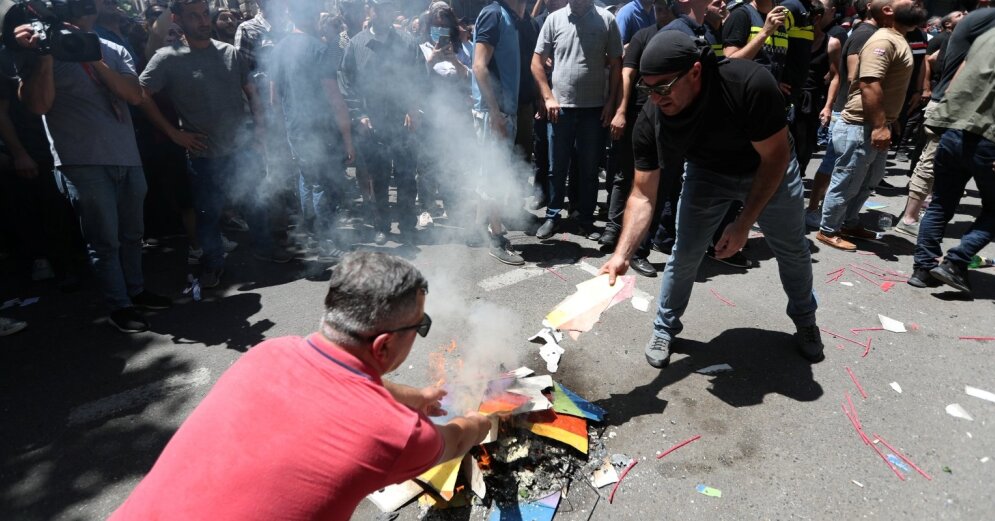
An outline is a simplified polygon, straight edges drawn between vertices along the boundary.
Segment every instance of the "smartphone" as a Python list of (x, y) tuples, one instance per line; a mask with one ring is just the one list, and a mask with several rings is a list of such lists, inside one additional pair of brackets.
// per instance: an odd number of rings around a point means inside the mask
[(451, 40), (449, 35), (441, 35), (440, 37), (437, 45), (439, 49), (441, 49), (445, 48), (450, 45)]

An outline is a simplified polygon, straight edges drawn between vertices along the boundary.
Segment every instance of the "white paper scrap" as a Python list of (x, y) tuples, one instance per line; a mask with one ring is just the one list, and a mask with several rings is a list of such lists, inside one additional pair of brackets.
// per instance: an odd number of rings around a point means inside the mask
[(643, 312), (647, 312), (649, 308), (650, 301), (642, 296), (633, 296), (631, 300), (631, 305), (639, 311)]
[(403, 506), (416, 497), (425, 491), (419, 484), (412, 480), (409, 480), (402, 483), (389, 486), (366, 497), (372, 502), (383, 512), (392, 512)]
[(845, 286), (852, 287), (854, 283), (846, 281), (841, 281), (840, 284)]
[(547, 364), (547, 371), (554, 373), (558, 370), (558, 366), (561, 356), (565, 351), (565, 349), (556, 344), (546, 344), (540, 348), (540, 355)]
[(695, 371), (697, 373), (706, 375), (710, 375), (733, 371), (733, 368), (728, 364), (722, 363), (724, 364), (718, 364), (702, 368)]
[(596, 488), (600, 488), (615, 483), (620, 479), (616, 469), (611, 463), (610, 459), (606, 457), (602, 466), (596, 469), (591, 476), (591, 483)]
[(976, 388), (969, 386), (965, 386), (965, 391), (968, 395), (985, 400), (995, 403), (995, 393)]
[(973, 421), (973, 417), (960, 405), (956, 403), (947, 405), (945, 409), (948, 414), (952, 416), (970, 421)]
[(888, 331), (896, 333), (903, 333), (907, 332), (904, 323), (894, 319), (879, 314), (878, 317), (883, 328)]
[(889, 384), (893, 390), (894, 390), (898, 393), (902, 394), (902, 389), (900, 385), (896, 382), (893, 382)]

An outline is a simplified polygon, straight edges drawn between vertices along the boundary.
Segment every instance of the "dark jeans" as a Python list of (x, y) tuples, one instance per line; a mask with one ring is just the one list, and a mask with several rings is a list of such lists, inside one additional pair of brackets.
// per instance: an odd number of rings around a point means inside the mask
[(818, 113), (806, 113), (798, 111), (790, 130), (794, 140), (795, 151), (802, 177), (804, 177), (808, 166), (812, 156), (817, 147), (816, 143), (818, 131), (821, 126)]
[(593, 108), (562, 108), (557, 123), (550, 123), (548, 127), (550, 150), (551, 175), (548, 194), (549, 198), (546, 213), (546, 219), (558, 219), (563, 208), (571, 154), (576, 144), (578, 173), (577, 192), (577, 200), (571, 200), (571, 209), (577, 211), (581, 220), (587, 222), (593, 222), (593, 215), (597, 197), (598, 183), (598, 167), (599, 159), (604, 149), (603, 135), (604, 129), (601, 124), (601, 107)]
[(397, 189), (397, 197), (395, 207), (399, 230), (413, 230), (418, 222), (415, 212), (415, 203), (417, 192), (415, 173), (417, 166), (417, 159), (410, 132), (402, 126), (402, 121), (392, 123), (373, 121), (374, 130), (370, 135), (362, 137), (359, 141), (372, 183), (374, 214), (374, 226), (378, 231), (389, 232), (391, 223), (389, 200), (389, 191), (392, 166), (394, 183)]
[(608, 177), (607, 181), (610, 186), (609, 193), (609, 205), (606, 232), (620, 233), (622, 228), (625, 205), (632, 188), (634, 176), (634, 160), (632, 144), (632, 133), (636, 117), (638, 113), (630, 112), (626, 118), (627, 124), (620, 139), (612, 142), (608, 164), (609, 164)]
[(547, 126), (549, 122), (545, 119), (535, 119), (533, 123), (533, 153), (534, 157), (533, 182), (533, 194), (537, 200), (541, 201), (545, 199), (547, 194), (549, 178), (549, 146)]
[(265, 189), (261, 180), (265, 175), (262, 162), (253, 154), (247, 153), (241, 156), (232, 155), (208, 158), (189, 158), (188, 167), (196, 217), (196, 230), (203, 253), (201, 263), (205, 270), (218, 270), (224, 266), (224, 253), (221, 237), (220, 219), (225, 203), (229, 200), (242, 211), (250, 226), (255, 250), (265, 252), (273, 248), (265, 201), (258, 197)]
[(933, 198), (920, 223), (919, 234), (914, 252), (914, 268), (931, 269), (937, 266), (937, 258), (943, 255), (941, 245), (946, 225), (955, 214), (968, 181), (973, 178), (981, 195), (982, 205), (981, 212), (975, 222), (962, 238), (959, 245), (947, 251), (945, 258), (957, 266), (966, 269), (973, 256), (992, 241), (995, 224), (995, 173), (992, 166), (995, 161), (995, 143), (976, 134), (959, 130), (946, 130), (941, 137), (934, 163), (934, 173)]
[(339, 240), (336, 231), (338, 208), (342, 204), (345, 191), (345, 172), (342, 153), (337, 147), (308, 137), (295, 138), (291, 136), (290, 144), (296, 158), (299, 171), (298, 182), (298, 191), (303, 220), (308, 232), (317, 240)]

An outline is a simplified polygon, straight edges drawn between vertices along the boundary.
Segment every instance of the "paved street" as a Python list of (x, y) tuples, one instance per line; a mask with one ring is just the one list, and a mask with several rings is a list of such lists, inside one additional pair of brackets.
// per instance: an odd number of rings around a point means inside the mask
[[(669, 369), (650, 368), (643, 356), (661, 279), (637, 276), (637, 288), (653, 297), (649, 313), (623, 303), (607, 311), (592, 332), (562, 343), (566, 350), (554, 379), (607, 410), (608, 450), (640, 459), (609, 505), (605, 488), (592, 516), (593, 490), (577, 484), (561, 504), (556, 520), (613, 519), (992, 519), (995, 506), (995, 424), (995, 404), (966, 395), (964, 385), (995, 392), (995, 342), (958, 340), (959, 336), (995, 336), (995, 269), (972, 271), (975, 300), (966, 300), (951, 290), (917, 290), (899, 282), (887, 292), (848, 269), (837, 282), (826, 283), (828, 273), (850, 265), (911, 273), (912, 238), (890, 233), (880, 241), (859, 243), (864, 254), (844, 253), (812, 243), (820, 326), (870, 344), (871, 350), (824, 334), (827, 359), (813, 367), (795, 353), (775, 259), (760, 237), (751, 240), (746, 254), (761, 265), (747, 272), (704, 260)], [(102, 322), (102, 309), (90, 290), (64, 295), (49, 286), (4, 285), (0, 300), (39, 296), (40, 302), (4, 313), (30, 321), (29, 330), (0, 340), (0, 458), (0, 520), (103, 520), (128, 496), (175, 430), (223, 372), (248, 349), (265, 338), (311, 333), (318, 325), (325, 289), (318, 266), (303, 261), (283, 266), (258, 264), (243, 247), (232, 254), (223, 287), (198, 303), (180, 295), (185, 283), (185, 241), (175, 238), (146, 251), (148, 288), (184, 299), (176, 308), (151, 316), (152, 332), (126, 337)], [(417, 341), (408, 362), (390, 378), (413, 385), (430, 385), (427, 353), (457, 340), (456, 356), (497, 363), (526, 365), (544, 374), (545, 364), (527, 338), (539, 330), (543, 316), (606, 260), (595, 243), (566, 232), (545, 243), (516, 231), (509, 236), (529, 264), (524, 269), (501, 265), (481, 250), (446, 241), (444, 229), (424, 231), (426, 245), (388, 249), (413, 260), (431, 280), (427, 308), (435, 323), (429, 337)], [(840, 407), (850, 394), (866, 432), (880, 435), (931, 476), (931, 481), (911, 471), (902, 482), (860, 438)], [(898, 215), (904, 203), (904, 188), (872, 196), (871, 201), (889, 204), (882, 211)], [(906, 323), (908, 334), (849, 329), (879, 327), (878, 313)], [(654, 454), (698, 433), (702, 439), (658, 461)], [(974, 218), (958, 214), (947, 235), (959, 238)], [(721, 362), (732, 366), (733, 372), (708, 377), (694, 371)], [(973, 422), (952, 417), (943, 409), (957, 402), (973, 416)], [(976, 216), (981, 203), (971, 187), (962, 209)], [(365, 501), (353, 519), (372, 520), (379, 511)], [(722, 490), (721, 499), (696, 493), (698, 483)], [(887, 181), (903, 188), (907, 177), (895, 167)], [(418, 504), (402, 509), (400, 520), (418, 519)], [(863, 400), (845, 368), (850, 368), (868, 395)], [(668, 257), (655, 251), (650, 258), (661, 270)], [(865, 214), (867, 227), (876, 227), (878, 212)], [(466, 511), (446, 518), (472, 519)], [(995, 256), (991, 245), (981, 254)]]

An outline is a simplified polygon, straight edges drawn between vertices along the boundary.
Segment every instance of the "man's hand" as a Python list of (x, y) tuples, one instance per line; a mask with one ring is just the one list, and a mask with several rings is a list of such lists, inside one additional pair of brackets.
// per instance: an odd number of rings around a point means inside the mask
[(602, 127), (606, 128), (610, 127), (611, 124), (615, 115), (615, 111), (613, 109), (609, 104), (605, 104), (602, 109), (601, 118)]
[(472, 437), (475, 439), (471, 446), (479, 445), (487, 436), (490, 431), (492, 424), (490, 418), (487, 416), (474, 411), (467, 413), (463, 418), (470, 424), (472, 428), (476, 429), (476, 436)]
[(920, 105), (925, 106), (930, 101), (932, 94), (931, 89), (924, 89), (920, 96)]
[(611, 127), (611, 139), (615, 141), (619, 140), (624, 133), (626, 122), (626, 115), (624, 110), (618, 110), (611, 122), (610, 129)]
[(824, 127), (828, 126), (831, 121), (831, 109), (825, 106), (819, 115), (819, 119), (822, 126)]
[(784, 25), (785, 18), (788, 12), (787, 8), (781, 6), (777, 6), (770, 11), (767, 16), (763, 27), (761, 31), (766, 39), (775, 33), (779, 27)]
[(785, 97), (790, 97), (791, 95), (792, 89), (790, 85), (786, 83), (780, 81), (778, 85), (780, 90)]
[(548, 121), (554, 124), (558, 122), (558, 117), (560, 113), (561, 109), (559, 104), (555, 97), (552, 96), (544, 100), (545, 107), (547, 115)]
[(207, 136), (203, 134), (192, 132), (186, 132), (178, 129), (174, 129), (169, 136), (174, 143), (188, 151), (198, 152), (202, 152), (207, 150), (206, 140)]
[(889, 126), (886, 125), (882, 127), (873, 129), (871, 134), (872, 146), (879, 150), (888, 150), (891, 143), (891, 130)]
[(354, 148), (352, 142), (346, 142), (345, 145), (345, 163), (350, 164), (354, 162), (356, 156)]
[(735, 221), (726, 226), (721, 237), (715, 246), (716, 258), (721, 259), (727, 258), (731, 256), (742, 249), (748, 239), (749, 227), (742, 224), (738, 218)]
[(607, 273), (609, 276), (609, 281), (610, 285), (614, 285), (618, 276), (624, 275), (627, 271), (629, 267), (629, 260), (623, 256), (617, 253), (612, 255), (609, 259), (599, 270), (599, 274)]
[(416, 116), (412, 113), (406, 113), (404, 119), (404, 127), (410, 131), (415, 131), (417, 126), (417, 121)]
[(359, 130), (366, 135), (371, 134), (373, 130), (373, 126), (371, 121), (368, 117), (364, 117), (359, 120)]
[(42, 39), (43, 35), (35, 30), (31, 25), (26, 24), (15, 27), (14, 34), (15, 40), (20, 47), (27, 49), (36, 49), (39, 43)]
[(446, 391), (438, 387), (430, 386), (419, 389), (414, 404), (409, 404), (410, 407), (428, 416), (442, 416), (446, 415), (446, 411), (441, 407), (441, 399), (447, 394)]
[(32, 179), (38, 176), (38, 164), (26, 153), (15, 154), (13, 158), (13, 164), (16, 175), (24, 179)]
[[(492, 135), (504, 139), (508, 139), (507, 132), (507, 126), (506, 128), (504, 117), (502, 117), (500, 112), (489, 112), (488, 117), (488, 122)], [(495, 114), (499, 114), (496, 117)]]

